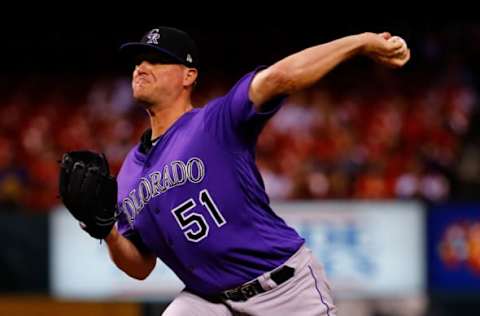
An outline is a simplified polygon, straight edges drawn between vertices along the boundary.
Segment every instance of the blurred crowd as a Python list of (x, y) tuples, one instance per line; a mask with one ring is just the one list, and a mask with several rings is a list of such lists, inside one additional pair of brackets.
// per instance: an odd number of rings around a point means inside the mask
[(17, 207), (45, 211), (57, 204), (59, 160), (66, 151), (86, 149), (104, 152), (108, 157), (112, 171), (118, 173), (122, 160), (128, 151), (139, 139), (148, 122), (144, 114), (134, 106), (131, 97), (129, 80), (122, 78), (105, 78), (94, 80), (47, 78), (32, 78), (25, 80), (14, 89), (0, 107), (0, 201), (5, 207), (12, 209)]
[(335, 199), (344, 198), (367, 199), (420, 199), (432, 202), (439, 202), (453, 197), (453, 186), (461, 177), (478, 176), (478, 159), (459, 163), (463, 156), (466, 139), (478, 101), (478, 97), (474, 87), (459, 79), (461, 73), (450, 74), (439, 80), (432, 78), (427, 82), (408, 81), (403, 83), (391, 73), (386, 72), (379, 77), (372, 76), (373, 83), (359, 84), (360, 89), (345, 89), (341, 87), (315, 88), (290, 98), (264, 131), (259, 143), (258, 158), (266, 184), (267, 190), (274, 199)]
[[(464, 184), (477, 184), (480, 173), (480, 156), (479, 145), (472, 137), (473, 121), (478, 111), (478, 95), (469, 71), (459, 63), (452, 63), (434, 74), (423, 71), (411, 71), (405, 74), (380, 67), (355, 67), (302, 92), (289, 97), (282, 108), (268, 123), (258, 141), (257, 160), (268, 193), (273, 200), (298, 199), (420, 199), (431, 203), (459, 197), (469, 189)], [(129, 77), (74, 78), (56, 77), (26, 77), (12, 85), (4, 85), (0, 95), (0, 203), (8, 209), (24, 208), (45, 211), (57, 204), (58, 162), (63, 152), (85, 148), (105, 152), (114, 172), (118, 171), (125, 156), (149, 124), (147, 115), (132, 100)], [(198, 88), (194, 98), (195, 105), (200, 106), (210, 99), (225, 93), (238, 78), (217, 78)]]

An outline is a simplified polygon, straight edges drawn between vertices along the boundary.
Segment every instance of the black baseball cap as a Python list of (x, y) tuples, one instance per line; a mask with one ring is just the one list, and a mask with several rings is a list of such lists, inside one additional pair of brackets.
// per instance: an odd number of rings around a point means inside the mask
[(125, 58), (131, 62), (143, 54), (148, 54), (157, 57), (160, 62), (167, 63), (182, 64), (188, 67), (194, 68), (198, 67), (198, 55), (195, 43), (191, 37), (184, 31), (171, 27), (158, 27), (152, 29), (146, 33), (139, 42), (131, 42), (121, 45), (120, 52)]

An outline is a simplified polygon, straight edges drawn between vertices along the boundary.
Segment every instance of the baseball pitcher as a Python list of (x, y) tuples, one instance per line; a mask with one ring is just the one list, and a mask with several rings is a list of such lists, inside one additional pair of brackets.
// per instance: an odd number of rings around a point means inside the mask
[(404, 40), (388, 34), (364, 33), (345, 37), (295, 53), (267, 67), (258, 67), (241, 78), (225, 95), (212, 100), (200, 108), (192, 108), (191, 95), (198, 73), (198, 57), (194, 41), (183, 31), (168, 27), (160, 27), (149, 31), (139, 42), (125, 43), (120, 52), (135, 65), (132, 76), (133, 96), (149, 115), (151, 126), (143, 135), (140, 141), (128, 154), (117, 177), (111, 176), (106, 157), (93, 152), (81, 151), (66, 153), (62, 160), (60, 174), (60, 194), (66, 207), (92, 237), (106, 240), (112, 261), (129, 276), (141, 280), (146, 278), (154, 268), (158, 258), (168, 265), (186, 286), (163, 313), (168, 316), (189, 315), (337, 315), (330, 287), (321, 264), (314, 258), (301, 237), (271, 210), (262, 179), (255, 164), (255, 148), (258, 137), (267, 121), (279, 110), (285, 97), (314, 84), (340, 63), (356, 55), (364, 55), (389, 67), (401, 67), (410, 59), (410, 52)]

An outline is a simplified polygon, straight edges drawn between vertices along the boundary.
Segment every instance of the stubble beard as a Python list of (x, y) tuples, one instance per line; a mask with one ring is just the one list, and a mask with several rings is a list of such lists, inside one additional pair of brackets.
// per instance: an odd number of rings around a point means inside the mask
[(135, 101), (135, 102), (144, 109), (150, 109), (153, 104), (152, 100), (150, 99), (148, 95), (141, 95), (135, 96), (135, 92), (133, 96)]
[(136, 99), (135, 99), (137, 104), (144, 109), (147, 110), (151, 108), (153, 104), (152, 102), (139, 98), (138, 98)]

